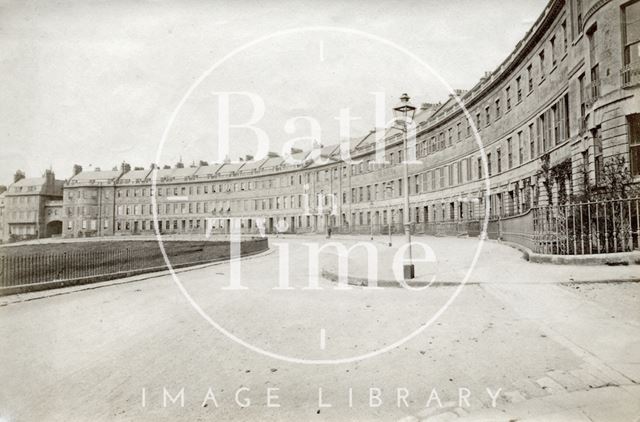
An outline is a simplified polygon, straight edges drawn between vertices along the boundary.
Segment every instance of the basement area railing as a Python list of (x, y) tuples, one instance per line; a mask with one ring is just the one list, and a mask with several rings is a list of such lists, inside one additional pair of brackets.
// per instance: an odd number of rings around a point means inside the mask
[(525, 213), (518, 216), (500, 219), (500, 238), (526, 247), (537, 253), (563, 255), (577, 255), (627, 252), (639, 249), (640, 198), (620, 199), (535, 207)]
[[(491, 217), (487, 225), (486, 236), (490, 239), (499, 239), (522, 245), (536, 253), (560, 255), (579, 255), (627, 252), (639, 249), (640, 228), (640, 198), (629, 198), (558, 205), (534, 206), (522, 214), (511, 216)], [(447, 221), (412, 223), (412, 233), (440, 236), (463, 236), (476, 237), (481, 235), (483, 220), (453, 220)], [(401, 223), (393, 223), (390, 228), (387, 224), (375, 225), (344, 225), (332, 228), (333, 234), (363, 234), (386, 235), (391, 227), (391, 234), (400, 234), (405, 231)]]
[(638, 248), (640, 213), (640, 198), (635, 198), (621, 199), (552, 206), (543, 206), (533, 209), (533, 243), (535, 252), (547, 254), (576, 255), (627, 252)]

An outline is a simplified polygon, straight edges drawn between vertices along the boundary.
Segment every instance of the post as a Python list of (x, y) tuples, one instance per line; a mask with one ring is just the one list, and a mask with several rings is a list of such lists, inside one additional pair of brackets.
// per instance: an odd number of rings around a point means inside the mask
[(389, 208), (388, 223), (388, 227), (389, 241), (388, 243), (389, 247), (392, 247), (392, 234), (391, 230), (392, 214), (392, 210), (393, 209)]
[(403, 265), (404, 279), (411, 279), (415, 278), (415, 268), (412, 261), (411, 232), (410, 212), (409, 203), (410, 199), (409, 196), (410, 192), (409, 192), (408, 157), (407, 139), (408, 135), (408, 129), (406, 125), (404, 126), (403, 137), (404, 160), (403, 171), (404, 199), (404, 208), (403, 212), (404, 216), (404, 227), (406, 240), (408, 244), (409, 263)]

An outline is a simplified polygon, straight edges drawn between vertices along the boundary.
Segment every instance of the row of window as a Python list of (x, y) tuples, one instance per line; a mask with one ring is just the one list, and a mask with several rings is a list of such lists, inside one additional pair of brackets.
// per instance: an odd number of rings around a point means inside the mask
[[(475, 125), (478, 130), (490, 126), (492, 122), (496, 121), (502, 117), (504, 106), (505, 113), (510, 111), (513, 106), (512, 100), (513, 94), (512, 88), (515, 88), (516, 105), (521, 103), (524, 95), (523, 76), (526, 76), (527, 86), (527, 95), (532, 93), (535, 88), (535, 77), (539, 78), (540, 83), (545, 80), (547, 72), (547, 65), (545, 55), (545, 47), (538, 54), (538, 70), (536, 76), (533, 63), (529, 64), (526, 69), (526, 75), (516, 75), (515, 80), (515, 87), (510, 82), (505, 88), (503, 92), (489, 104), (475, 111)], [(457, 122), (452, 126), (431, 137), (430, 142), (423, 140), (418, 143), (418, 156), (423, 157), (451, 146), (456, 142), (461, 142), (463, 138), (470, 137), (472, 132), (472, 126), (464, 116), (461, 121)], [(556, 65), (558, 56), (567, 52), (568, 40), (566, 21), (562, 21), (560, 33), (552, 36), (549, 42), (548, 49), (551, 55), (552, 66)], [(561, 44), (557, 41), (559, 36), (562, 40)]]
[(13, 186), (11, 189), (12, 192), (17, 193), (28, 192), (32, 192), (37, 190), (40, 189), (40, 186)]
[(36, 203), (38, 201), (38, 197), (32, 196), (19, 196), (15, 197), (7, 197), (6, 200), (6, 204), (9, 205), (30, 204)]
[[(530, 160), (569, 137), (568, 106), (568, 96), (565, 96), (538, 117), (536, 133), (532, 122), (528, 128), (526, 141), (524, 131), (518, 131), (515, 138), (509, 137), (499, 146), (487, 154), (487, 166), (490, 177), (524, 163), (526, 154)], [(237, 211), (250, 211), (303, 208), (303, 194), (270, 198), (204, 202), (189, 202), (157, 204), (158, 214), (183, 214)], [(413, 176), (413, 185), (410, 190), (412, 194), (421, 193), (454, 186), (474, 180), (473, 157), (467, 157), (457, 162)], [(403, 196), (403, 187), (402, 178), (391, 181), (351, 188), (351, 203), (375, 201), (389, 197)], [(117, 215), (152, 215), (152, 204), (125, 204), (117, 206)], [(181, 187), (181, 192), (176, 192), (178, 187), (166, 189), (176, 193), (208, 193), (208, 185)], [(476, 157), (475, 179), (480, 179), (484, 177), (482, 157)], [(88, 207), (76, 207), (78, 215), (85, 215)], [(343, 191), (341, 203), (347, 203), (347, 194)], [(68, 215), (73, 216), (73, 207), (68, 207)], [(330, 205), (326, 196), (323, 205)], [(94, 208), (89, 207), (89, 212), (97, 212)], [(141, 189), (142, 194), (146, 193), (147, 189)]]
[[(526, 157), (530, 160), (569, 138), (569, 98), (567, 94), (541, 114), (529, 125), (527, 131), (520, 130), (487, 153), (487, 165), (489, 176), (501, 173), (525, 162)], [(157, 214), (183, 214), (237, 211), (252, 211), (303, 208), (303, 194), (268, 198), (203, 202), (182, 202), (157, 204)], [(410, 190), (412, 194), (427, 192), (454, 186), (484, 177), (482, 157), (475, 157), (476, 172), (474, 172), (474, 158), (468, 157), (451, 164), (413, 176)], [(351, 203), (360, 203), (404, 195), (402, 179), (369, 185), (351, 188)], [(210, 187), (215, 193), (217, 188), (222, 189), (239, 184), (229, 184), (187, 186), (163, 188), (168, 195), (207, 194)], [(117, 206), (117, 215), (152, 215), (152, 204), (122, 204)], [(75, 212), (79, 215), (97, 214), (97, 207), (78, 207)], [(151, 193), (147, 188), (132, 189), (133, 196), (144, 196)], [(67, 207), (67, 216), (73, 216), (74, 207)], [(342, 195), (342, 204), (348, 203), (346, 190)], [(327, 196), (323, 200), (325, 205), (330, 205)], [(398, 151), (397, 157), (400, 163), (403, 157)], [(363, 161), (362, 165), (369, 166), (372, 162)], [(240, 188), (244, 188), (244, 183), (239, 183)], [(124, 191), (125, 196), (129, 193), (128, 189)], [(328, 170), (324, 170), (325, 174), (330, 174)], [(162, 187), (157, 193), (163, 192)]]
[[(97, 225), (98, 223), (96, 219), (86, 220), (87, 219), (80, 221), (79, 228), (82, 228), (84, 230), (90, 230), (94, 231), (97, 230)], [(67, 230), (73, 230), (74, 226), (74, 222), (72, 220), (68, 220), (67, 225)], [(109, 226), (109, 219), (103, 219), (103, 228), (108, 230)]]
[[(301, 209), (305, 200), (304, 195), (291, 195), (257, 199), (234, 200), (203, 202), (189, 202), (156, 204), (158, 215), (169, 214), (204, 214), (234, 211), (238, 212), (266, 210), (295, 209)], [(118, 205), (116, 211), (117, 216), (128, 215), (152, 215), (153, 211), (152, 204), (134, 204), (130, 205)], [(69, 212), (72, 213), (72, 208), (69, 206)]]
[[(292, 186), (296, 184), (310, 183), (313, 176), (317, 182), (330, 181), (332, 177), (337, 180), (340, 175), (340, 170), (337, 166), (331, 169), (319, 170), (314, 173), (310, 172), (302, 174), (284, 176), (272, 179), (241, 182), (212, 184), (211, 185), (203, 184), (167, 187), (157, 187), (157, 196), (174, 196), (199, 195), (213, 193), (223, 193), (258, 190)], [(153, 190), (149, 188), (128, 188), (117, 190), (116, 196), (120, 198), (127, 197), (142, 197), (153, 196)], [(371, 160), (364, 160), (356, 164), (351, 164), (351, 171), (353, 175), (361, 174), (379, 169), (381, 166)], [(67, 197), (70, 201), (76, 198), (95, 199), (98, 191), (91, 189), (68, 190)], [(403, 159), (402, 150), (390, 152), (387, 162), (382, 167), (402, 163)], [(341, 171), (342, 177), (347, 178), (348, 167), (343, 165)], [(109, 200), (109, 193), (105, 189), (104, 197)]]
[[(431, 221), (450, 221), (472, 219), (476, 213), (480, 216), (484, 216), (484, 198), (480, 197), (477, 201), (462, 202), (454, 201), (443, 203), (436, 203), (410, 209), (411, 219), (416, 223), (427, 223)], [(490, 211), (490, 216), (504, 216), (523, 212), (531, 206), (533, 190), (527, 179), (516, 184), (516, 188), (508, 192), (492, 194), (489, 199)], [(356, 211), (351, 213), (351, 219), (347, 222), (347, 214), (342, 214), (342, 224), (360, 225), (377, 224), (402, 223), (403, 209), (394, 210), (368, 211)], [(207, 223), (207, 219), (177, 219), (165, 220), (159, 219), (159, 228), (163, 231), (190, 231), (204, 229)], [(143, 220), (132, 220), (116, 221), (116, 231), (149, 231), (154, 229), (153, 220)], [(297, 227), (313, 227), (318, 225), (318, 217), (307, 215), (294, 217)], [(80, 227), (84, 230), (96, 230), (99, 221), (95, 219), (85, 219), (80, 222)], [(226, 223), (222, 221), (210, 221), (212, 229), (226, 228)], [(242, 219), (242, 228), (251, 228), (255, 226), (252, 219)], [(103, 229), (109, 229), (109, 219), (103, 219)], [(74, 226), (73, 221), (68, 221), (67, 230), (72, 230)]]
[(19, 225), (15, 226), (9, 226), (9, 235), (26, 236), (32, 236), (36, 235), (36, 226), (34, 225)]
[[(215, 231), (229, 229), (229, 222), (224, 220), (190, 219), (171, 219), (169, 220), (158, 220), (159, 228), (161, 232), (188, 232), (198, 231), (205, 233), (206, 228)], [(116, 232), (126, 231), (130, 232), (149, 231), (155, 230), (153, 220), (137, 220), (133, 221), (116, 221)], [(318, 216), (296, 216), (290, 224), (295, 224), (295, 227), (304, 227), (309, 228), (314, 227), (318, 227)], [(253, 218), (247, 218), (240, 221), (241, 229), (258, 229), (258, 223)], [(95, 228), (95, 220), (92, 220), (90, 225)], [(73, 226), (71, 223), (67, 229), (72, 230)], [(105, 228), (108, 228), (108, 223), (105, 219)], [(82, 227), (86, 229), (85, 221)], [(267, 229), (271, 230), (274, 228), (270, 227)]]
[(29, 211), (11, 211), (6, 213), (9, 222), (14, 221), (18, 222), (21, 221), (37, 221), (38, 217), (38, 212), (34, 210)]
[[(461, 202), (455, 201), (436, 203), (410, 209), (410, 219), (417, 224), (440, 221), (452, 221), (473, 219), (475, 215), (484, 216), (484, 198), (480, 197), (478, 201)], [(527, 182), (520, 182), (517, 188), (508, 192), (492, 194), (489, 198), (490, 216), (494, 217), (512, 215), (521, 213), (529, 209), (532, 203), (532, 188)], [(369, 211), (352, 212), (350, 221), (346, 221), (346, 214), (342, 215), (342, 224), (361, 225), (402, 223), (403, 208), (395, 210)]]
[[(524, 163), (527, 158), (531, 160), (568, 139), (570, 126), (569, 115), (569, 98), (567, 94), (540, 115), (536, 120), (528, 125), (526, 130), (519, 130), (514, 136), (510, 136), (498, 146), (494, 147), (493, 152), (486, 153), (488, 175), (492, 176)], [(417, 192), (426, 192), (429, 185), (434, 190), (449, 187), (473, 180), (473, 174), (471, 162), (472, 158), (466, 158), (454, 163), (422, 174), (423, 188)], [(480, 179), (484, 177), (482, 158), (477, 156), (475, 178)], [(416, 185), (420, 184), (419, 179), (416, 175)]]

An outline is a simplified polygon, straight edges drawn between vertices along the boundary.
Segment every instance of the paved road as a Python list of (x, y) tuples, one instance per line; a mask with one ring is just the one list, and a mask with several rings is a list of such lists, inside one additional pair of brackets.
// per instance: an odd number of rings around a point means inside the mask
[[(270, 254), (242, 262), (242, 290), (228, 290), (231, 265), (223, 264), (177, 274), (183, 287), (205, 315), (229, 333), (261, 350), (299, 360), (349, 360), (387, 348), (426, 324), (457, 293), (456, 297), (437, 320), (413, 338), (387, 352), (366, 359), (345, 363), (316, 365), (285, 361), (250, 350), (217, 330), (197, 312), (170, 276), (69, 293), (0, 307), (0, 380), (0, 416), (5, 420), (317, 420), (417, 420), (429, 417), (454, 418), (494, 409), (491, 395), (501, 390), (496, 401), (497, 408), (575, 392), (604, 391), (614, 385), (630, 386), (640, 381), (640, 315), (638, 309), (639, 284), (561, 285), (550, 283), (483, 283), (462, 287), (438, 287), (418, 292), (401, 289), (336, 289), (336, 285), (319, 278), (317, 289), (309, 289), (307, 243), (323, 239), (276, 239), (281, 245)], [(495, 245), (484, 252), (480, 260), (518, 259), (507, 246)], [(609, 421), (634, 415), (636, 402), (604, 413)], [(499, 274), (499, 281), (517, 276), (518, 263), (510, 263), (511, 273)], [(290, 249), (288, 269), (280, 271), (284, 247)], [(289, 274), (288, 289), (276, 289), (283, 280), (280, 274)], [(539, 414), (557, 409), (542, 400)], [(178, 393), (183, 389), (184, 407)], [(448, 245), (450, 252), (462, 250)]]

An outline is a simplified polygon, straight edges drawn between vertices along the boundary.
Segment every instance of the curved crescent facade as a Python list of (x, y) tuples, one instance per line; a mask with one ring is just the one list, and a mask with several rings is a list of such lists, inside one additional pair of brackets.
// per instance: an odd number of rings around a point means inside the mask
[[(520, 214), (535, 205), (555, 203), (582, 190), (586, 183), (598, 185), (604, 163), (615, 157), (622, 157), (632, 177), (640, 178), (640, 1), (600, 0), (552, 0), (520, 43), (498, 69), (485, 75), (472, 90), (457, 93), (469, 114), (465, 114), (454, 97), (441, 104), (424, 106), (416, 117), (417, 131), (416, 153), (418, 162), (409, 166), (410, 222), (418, 224), (470, 222), (482, 218), (487, 207), (494, 217)], [(352, 141), (349, 147), (352, 162), (342, 161), (339, 145), (324, 147), (312, 153), (296, 152), (293, 156), (301, 162), (291, 166), (275, 155), (264, 160), (156, 170), (156, 192), (158, 222), (163, 233), (204, 233), (209, 220), (216, 231), (228, 230), (232, 218), (239, 218), (244, 232), (256, 232), (262, 223), (268, 232), (276, 229), (291, 232), (324, 231), (328, 225), (352, 232), (377, 230), (392, 223), (401, 223), (403, 211), (403, 146), (401, 133), (389, 131)], [(69, 237), (153, 232), (152, 170), (131, 170), (125, 167), (119, 170), (80, 172), (65, 183), (63, 235)], [(376, 136), (384, 138), (386, 164), (376, 163)], [(486, 166), (472, 129), (476, 126), (486, 154)], [(490, 196), (485, 196), (485, 175), (490, 179)]]

